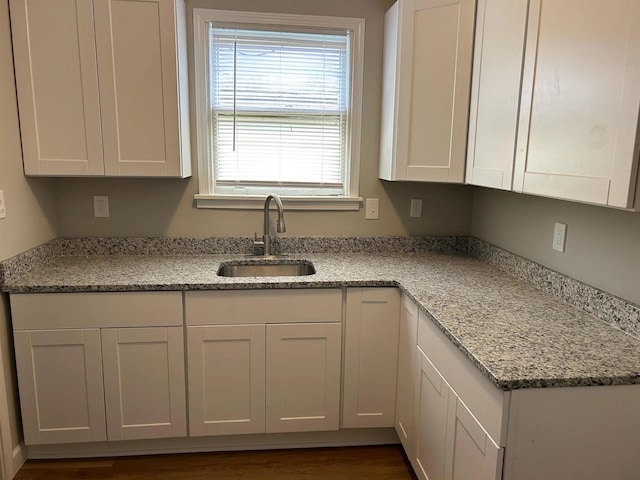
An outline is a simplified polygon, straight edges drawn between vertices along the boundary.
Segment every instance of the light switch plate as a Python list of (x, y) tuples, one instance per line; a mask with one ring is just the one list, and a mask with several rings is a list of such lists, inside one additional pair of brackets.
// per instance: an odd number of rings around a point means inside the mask
[(365, 219), (379, 219), (379, 198), (370, 198), (366, 200), (365, 210), (366, 209), (365, 215)]
[(4, 198), (4, 194), (3, 190), (0, 190), (0, 219), (5, 218), (6, 218), (6, 208)]
[(418, 218), (422, 216), (422, 206), (423, 202), (422, 199), (411, 199), (410, 208), (410, 215), (408, 215), (412, 218)]

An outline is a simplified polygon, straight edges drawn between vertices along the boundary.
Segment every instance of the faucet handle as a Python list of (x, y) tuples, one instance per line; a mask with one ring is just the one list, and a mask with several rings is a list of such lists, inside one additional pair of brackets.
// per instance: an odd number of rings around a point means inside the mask
[(262, 240), (258, 240), (258, 237), (256, 232), (254, 232), (254, 240), (253, 242), (254, 246), (264, 246), (264, 236)]

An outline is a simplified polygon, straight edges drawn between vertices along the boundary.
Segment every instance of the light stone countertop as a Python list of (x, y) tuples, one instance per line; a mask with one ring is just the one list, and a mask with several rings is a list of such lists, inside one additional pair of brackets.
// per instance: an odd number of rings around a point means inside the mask
[(5, 282), (4, 290), (13, 293), (112, 291), (203, 290), (228, 289), (362, 287), (397, 286), (407, 293), (464, 354), (500, 389), (511, 390), (520, 388), (640, 384), (640, 339), (627, 334), (564, 302), (479, 260), (464, 256), (432, 253), (379, 254), (333, 253), (329, 254), (298, 254), (285, 257), (285, 261), (297, 258), (312, 261), (317, 271), (315, 275), (299, 277), (226, 278), (216, 275), (220, 264), (226, 261), (259, 261), (240, 255), (114, 255), (56, 256), (47, 265), (34, 268), (23, 275)]

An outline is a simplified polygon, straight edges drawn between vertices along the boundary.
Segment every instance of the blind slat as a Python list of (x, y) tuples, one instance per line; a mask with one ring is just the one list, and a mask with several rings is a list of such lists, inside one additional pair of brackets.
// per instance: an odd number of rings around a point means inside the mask
[(216, 187), (241, 188), (284, 186), (291, 188), (307, 188), (329, 195), (344, 194), (348, 95), (348, 36), (230, 29), (212, 27), (211, 32), (210, 90), (213, 127), (213, 146)]

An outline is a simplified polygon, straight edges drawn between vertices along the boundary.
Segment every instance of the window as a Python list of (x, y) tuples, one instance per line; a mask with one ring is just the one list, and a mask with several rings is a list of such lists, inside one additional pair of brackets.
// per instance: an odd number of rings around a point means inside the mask
[(199, 164), (200, 192), (196, 197), (198, 207), (223, 208), (261, 208), (265, 194), (274, 192), (280, 194), (289, 208), (330, 209), (359, 209), (358, 184), (362, 66), (362, 35), (365, 21), (358, 19), (288, 15), (277, 15), (194, 9), (194, 43), (196, 126)]

